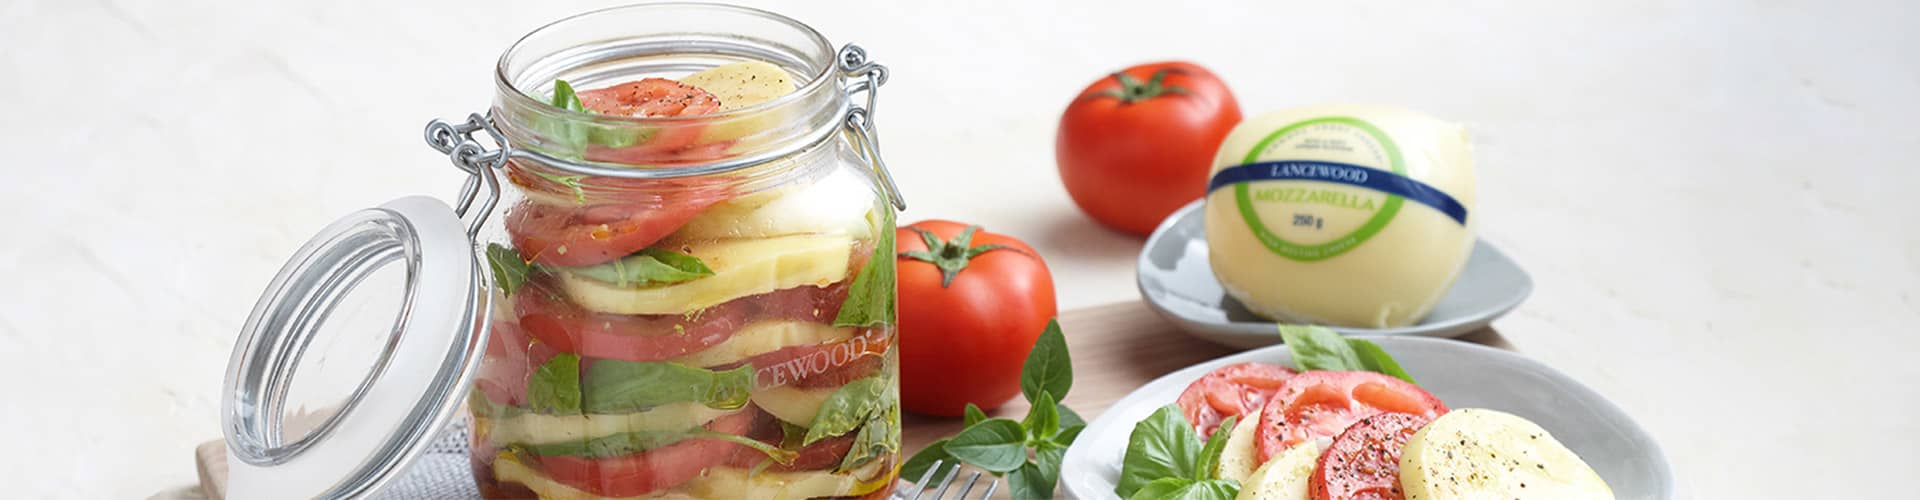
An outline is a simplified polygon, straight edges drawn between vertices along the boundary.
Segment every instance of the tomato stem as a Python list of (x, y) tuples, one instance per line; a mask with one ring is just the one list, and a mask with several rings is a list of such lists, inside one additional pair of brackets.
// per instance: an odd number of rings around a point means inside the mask
[(1147, 82), (1142, 82), (1123, 71), (1113, 73), (1112, 77), (1120, 84), (1120, 88), (1107, 90), (1095, 94), (1091, 97), (1111, 97), (1119, 100), (1124, 104), (1130, 104), (1155, 98), (1165, 94), (1188, 95), (1189, 91), (1183, 87), (1164, 85), (1164, 78), (1172, 69), (1162, 69), (1153, 73)]
[(1019, 250), (1005, 245), (993, 244), (975, 246), (971, 245), (971, 238), (981, 227), (972, 224), (951, 240), (943, 240), (937, 235), (925, 229), (914, 227), (907, 228), (919, 233), (929, 250), (900, 252), (899, 257), (917, 260), (933, 264), (942, 271), (942, 288), (948, 288), (955, 276), (966, 267), (970, 260), (992, 250)]

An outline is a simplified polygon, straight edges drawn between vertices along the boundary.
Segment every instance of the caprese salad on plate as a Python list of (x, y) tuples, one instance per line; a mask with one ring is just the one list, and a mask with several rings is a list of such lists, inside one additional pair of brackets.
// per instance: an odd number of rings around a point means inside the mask
[[(744, 189), (728, 178), (636, 179), (568, 175), (537, 164), (509, 164), (507, 175), (524, 196), (505, 212), (505, 241), (486, 250), (498, 287), (489, 347), (471, 397), (473, 466), (485, 496), (497, 498), (807, 498), (885, 495), (898, 463), (899, 413), (892, 338), (893, 254), (891, 211), (879, 204), (867, 179), (831, 160), (835, 152), (828, 148), (818, 166), (792, 165), (776, 187)], [(689, 117), (771, 101), (796, 90), (786, 71), (767, 63), (749, 62), (720, 66), (677, 80), (653, 78), (576, 92), (566, 81), (554, 83), (554, 106), (596, 114), (643, 117)], [(585, 159), (661, 165), (710, 159), (734, 145), (748, 119), (727, 122), (736, 129), (669, 127), (630, 133), (580, 126), (574, 136)]]
[(1610, 403), (1546, 367), (1507, 352), (1459, 342), (1412, 338), (1348, 339), (1322, 327), (1283, 327), (1286, 344), (1217, 360), (1164, 376), (1118, 402), (1091, 425), (1068, 455), (1061, 475), (1069, 491), (1079, 498), (1182, 499), (1527, 499), (1664, 498), (1670, 494), (1671, 476), (1656, 444)]

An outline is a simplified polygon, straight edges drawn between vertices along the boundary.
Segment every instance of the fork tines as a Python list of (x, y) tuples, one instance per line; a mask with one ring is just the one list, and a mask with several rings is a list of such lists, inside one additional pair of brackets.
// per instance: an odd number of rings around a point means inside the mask
[[(911, 491), (896, 490), (891, 498), (905, 500), (940, 500), (945, 497), (959, 472), (958, 468), (954, 467), (951, 473), (944, 474), (938, 485), (929, 493), (928, 488), (935, 475), (942, 471), (943, 461), (936, 461), (913, 485)], [(982, 473), (977, 471), (972, 474), (958, 493), (957, 500), (967, 500), (981, 477)], [(990, 498), (996, 490), (998, 485), (997, 479), (989, 479), (986, 488), (980, 496), (973, 498), (984, 499)]]

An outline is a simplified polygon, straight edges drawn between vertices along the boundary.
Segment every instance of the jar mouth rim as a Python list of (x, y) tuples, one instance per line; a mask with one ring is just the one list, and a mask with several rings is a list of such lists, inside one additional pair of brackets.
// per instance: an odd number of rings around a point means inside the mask
[[(494, 73), (497, 87), (508, 91), (500, 93), (521, 104), (547, 108), (547, 111), (574, 118), (640, 124), (682, 124), (703, 121), (722, 121), (761, 113), (784, 106), (799, 100), (831, 82), (838, 68), (837, 53), (826, 37), (810, 26), (795, 19), (767, 10), (737, 5), (706, 2), (646, 2), (602, 8), (568, 16), (545, 24), (528, 32), (508, 47), (497, 60)], [(553, 106), (550, 101), (537, 98), (514, 84), (508, 74), (510, 61), (533, 38), (565, 24), (596, 16), (639, 9), (665, 8), (686, 7), (724, 11), (761, 17), (792, 28), (805, 36), (829, 57), (819, 65), (819, 70), (794, 91), (775, 99), (734, 109), (697, 115), (658, 117), (640, 117), (598, 114)]]

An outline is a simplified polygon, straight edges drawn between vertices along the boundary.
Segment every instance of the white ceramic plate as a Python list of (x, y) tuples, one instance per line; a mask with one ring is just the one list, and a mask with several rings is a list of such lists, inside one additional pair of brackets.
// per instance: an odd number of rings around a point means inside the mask
[[(1672, 497), (1671, 470), (1661, 450), (1651, 437), (1618, 408), (1598, 394), (1545, 365), (1506, 351), (1458, 341), (1414, 337), (1372, 338), (1389, 353), (1424, 387), (1452, 408), (1488, 408), (1516, 414), (1540, 424), (1594, 468), (1620, 499), (1664, 499)], [(1162, 406), (1169, 404), (1193, 381), (1213, 369), (1230, 364), (1253, 361), (1293, 365), (1285, 345), (1254, 350), (1202, 363), (1158, 378), (1122, 398), (1089, 424), (1066, 454), (1060, 476), (1065, 492), (1080, 499), (1111, 499), (1121, 471), (1122, 458), (1133, 426)]]
[[(1226, 294), (1211, 270), (1203, 226), (1202, 201), (1195, 201), (1172, 214), (1147, 240), (1137, 263), (1137, 285), (1149, 305), (1184, 331), (1205, 340), (1242, 349), (1278, 344), (1280, 340), (1275, 323), (1256, 315)], [(1532, 292), (1532, 279), (1513, 261), (1482, 239), (1477, 242), (1460, 276), (1427, 317), (1417, 324), (1402, 328), (1380, 329), (1331, 327), (1345, 335), (1456, 337), (1477, 330), (1520, 304)]]

